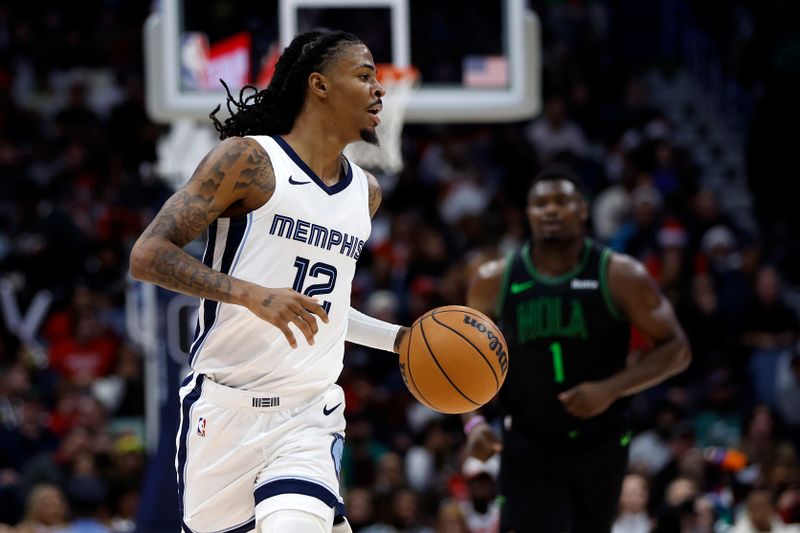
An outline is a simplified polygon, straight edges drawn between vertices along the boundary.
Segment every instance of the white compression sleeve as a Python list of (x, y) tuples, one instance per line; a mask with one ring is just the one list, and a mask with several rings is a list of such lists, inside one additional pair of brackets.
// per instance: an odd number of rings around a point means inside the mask
[(382, 321), (364, 314), (350, 307), (348, 317), (348, 327), (346, 336), (346, 340), (357, 344), (387, 351), (394, 352), (394, 345), (397, 334), (401, 326)]

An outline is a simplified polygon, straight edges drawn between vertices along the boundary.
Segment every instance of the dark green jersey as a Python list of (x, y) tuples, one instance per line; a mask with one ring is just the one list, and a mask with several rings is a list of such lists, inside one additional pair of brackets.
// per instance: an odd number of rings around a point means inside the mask
[(526, 244), (508, 259), (497, 305), (498, 324), (507, 340), (510, 366), (506, 381), (500, 393), (501, 404), (512, 416), (514, 423), (528, 427), (544, 437), (556, 439), (616, 432), (625, 425), (624, 414), (627, 402), (618, 400), (604, 413), (587, 421), (570, 416), (557, 398), (558, 394), (582, 382), (601, 380), (621, 370), (625, 365), (630, 339), (630, 324), (612, 302), (607, 281), (607, 271), (612, 251), (586, 239), (580, 262), (572, 271), (557, 277), (546, 276), (536, 271), (531, 258), (531, 244)]

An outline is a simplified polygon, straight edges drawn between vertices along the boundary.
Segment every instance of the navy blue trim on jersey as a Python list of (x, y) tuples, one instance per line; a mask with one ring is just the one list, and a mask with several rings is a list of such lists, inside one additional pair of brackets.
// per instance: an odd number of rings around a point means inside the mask
[(338, 497), (328, 489), (321, 485), (310, 481), (300, 479), (288, 478), (268, 482), (256, 488), (254, 492), (256, 505), (265, 500), (271, 497), (286, 494), (298, 494), (313, 497), (323, 502), (329, 507), (334, 508), (338, 502)]
[(179, 499), (178, 503), (180, 516), (183, 517), (184, 511), (183, 505), (185, 485), (184, 473), (186, 466), (189, 430), (192, 425), (191, 414), (191, 409), (200, 397), (202, 390), (202, 386), (205, 376), (202, 374), (198, 374), (194, 387), (184, 398), (182, 402), (182, 422), (180, 432), (177, 454), (177, 470), (178, 492)]
[[(202, 262), (207, 268), (212, 268), (216, 241), (217, 227), (217, 221), (215, 221), (209, 225), (207, 232), (207, 243)], [(190, 348), (190, 353), (198, 342), (201, 334), (200, 323), (200, 318), (198, 314), (193, 342)], [(208, 311), (209, 307), (207, 309), (205, 300), (204, 303), (203, 301), (204, 311)], [(205, 327), (204, 332), (208, 330)], [(204, 326), (206, 325), (204, 320)]]
[(300, 157), (282, 137), (278, 136), (271, 136), (284, 151), (295, 163), (305, 173), (321, 188), (329, 195), (335, 194), (343, 190), (351, 183), (353, 175), (352, 166), (346, 161), (345, 175), (337, 183), (332, 186), (328, 186), (317, 175)]
[[(230, 274), (231, 267), (234, 263), (234, 259), (238, 257), (245, 235), (249, 232), (250, 224), (245, 222), (251, 222), (251, 215), (230, 220), (221, 262), (220, 272), (224, 274)], [(214, 325), (218, 316), (219, 302), (214, 300), (203, 299), (203, 310), (204, 326), (202, 334), (195, 340), (190, 349), (190, 364), (193, 363)], [(211, 242), (212, 232), (210, 228), (214, 227), (213, 236), (216, 240), (216, 221), (209, 228), (209, 242)], [(212, 252), (210, 261), (213, 261), (213, 246), (209, 245), (208, 250)]]
[(337, 501), (334, 507), (335, 514), (334, 515), (334, 525), (341, 523), (345, 520), (346, 512), (346, 508), (344, 502)]

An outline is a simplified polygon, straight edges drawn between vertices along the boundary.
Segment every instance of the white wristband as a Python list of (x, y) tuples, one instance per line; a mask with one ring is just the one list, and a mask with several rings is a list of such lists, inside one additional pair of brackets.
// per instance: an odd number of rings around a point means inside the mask
[(401, 326), (382, 321), (364, 314), (350, 307), (348, 317), (348, 326), (346, 336), (346, 340), (353, 343), (374, 348), (391, 352), (394, 352), (394, 345), (396, 338)]

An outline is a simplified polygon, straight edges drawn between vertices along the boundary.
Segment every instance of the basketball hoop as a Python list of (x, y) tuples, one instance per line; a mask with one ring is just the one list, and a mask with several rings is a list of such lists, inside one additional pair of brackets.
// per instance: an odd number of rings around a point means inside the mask
[(419, 71), (413, 67), (399, 67), (389, 64), (379, 64), (377, 68), (379, 82), (386, 88), (387, 97), (383, 99), (383, 108), (380, 114), (381, 122), (376, 129), (380, 143), (380, 147), (361, 141), (348, 145), (345, 150), (345, 154), (351, 161), (368, 170), (382, 171), (388, 173), (398, 173), (403, 167), (401, 148), (401, 135), (404, 122), (405, 112), (411, 96), (419, 81)]

